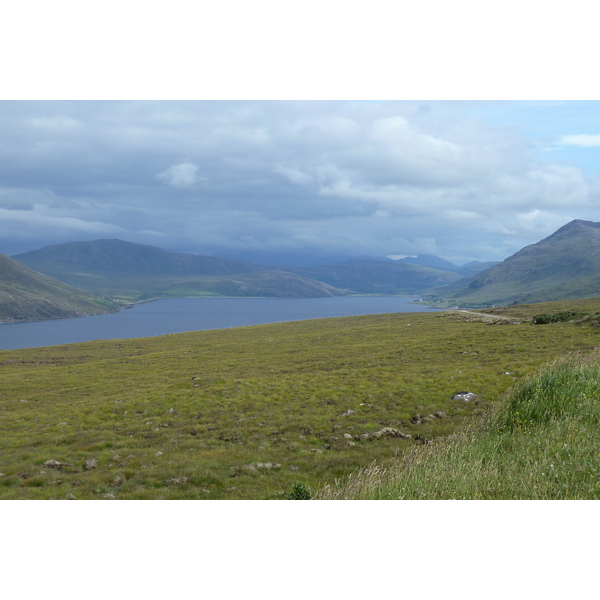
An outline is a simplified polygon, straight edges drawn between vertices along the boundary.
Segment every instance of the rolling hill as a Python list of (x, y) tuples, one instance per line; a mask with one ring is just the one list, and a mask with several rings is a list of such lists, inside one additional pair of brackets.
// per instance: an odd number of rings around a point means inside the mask
[(600, 294), (600, 223), (580, 220), (574, 220), (559, 229), (547, 238), (526, 247), (494, 266), (470, 278), (435, 291), (435, 300), (456, 302), (463, 306), (479, 306), (506, 305), (592, 297)]
[(94, 293), (109, 296), (127, 301), (137, 301), (155, 298), (190, 296), (247, 296), (270, 297), (324, 297), (344, 294), (345, 293), (319, 281), (311, 280), (305, 276), (229, 258), (173, 253), (158, 248), (113, 239), (59, 244), (13, 256), (15, 260), (29, 267), (66, 283)]
[(450, 271), (436, 269), (416, 264), (411, 264), (395, 261), (353, 260), (329, 265), (286, 269), (291, 272), (324, 282), (335, 287), (356, 293), (377, 294), (419, 294), (426, 289), (451, 283), (460, 279), (460, 275)]
[(32, 270), (0, 253), (0, 322), (4, 323), (60, 319), (101, 314), (118, 310), (120, 306), (112, 301), (77, 289)]

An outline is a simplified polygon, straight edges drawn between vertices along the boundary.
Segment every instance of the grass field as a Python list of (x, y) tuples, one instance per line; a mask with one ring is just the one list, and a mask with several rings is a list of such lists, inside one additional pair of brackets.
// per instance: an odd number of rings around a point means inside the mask
[[(546, 363), (573, 351), (590, 352), (598, 343), (598, 330), (594, 320), (532, 325), (533, 314), (569, 309), (592, 312), (600, 310), (600, 300), (493, 309), (502, 319), (462, 313), (407, 313), (328, 319), (181, 334), (135, 340), (99, 342), (0, 352), (0, 499), (279, 499), (310, 490), (313, 495), (376, 461), (380, 468), (409, 452), (428, 452), (436, 445), (426, 443), (474, 427), (489, 408), (497, 404), (502, 393)], [(461, 390), (478, 394), (477, 402), (450, 399)]]

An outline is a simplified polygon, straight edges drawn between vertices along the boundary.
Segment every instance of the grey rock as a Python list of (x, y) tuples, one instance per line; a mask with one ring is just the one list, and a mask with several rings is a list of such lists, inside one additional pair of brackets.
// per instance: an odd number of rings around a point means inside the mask
[(352, 435), (348, 433), (344, 433), (343, 436), (345, 438), (351, 440), (353, 439), (353, 436)]
[(410, 439), (412, 435), (404, 433), (397, 429), (389, 427), (385, 427), (379, 431), (373, 433), (372, 436), (376, 438), (387, 437)]
[(63, 467), (63, 463), (60, 462), (55, 460), (49, 460), (44, 463), (45, 468), (59, 469), (59, 470)]
[(451, 400), (461, 400), (467, 402), (473, 401), (477, 399), (478, 399), (478, 395), (472, 392), (466, 391), (460, 391), (462, 392), (458, 392), (453, 396), (452, 396)]
[(167, 413), (172, 414), (174, 414), (176, 411), (172, 408), (170, 408), (167, 412)]
[(188, 482), (188, 478), (184, 476), (182, 477), (176, 477), (171, 479), (165, 480), (165, 483), (170, 484), (180, 485), (185, 484)]
[(84, 466), (86, 470), (91, 470), (97, 468), (98, 464), (98, 460), (94, 458), (85, 461), (85, 465)]

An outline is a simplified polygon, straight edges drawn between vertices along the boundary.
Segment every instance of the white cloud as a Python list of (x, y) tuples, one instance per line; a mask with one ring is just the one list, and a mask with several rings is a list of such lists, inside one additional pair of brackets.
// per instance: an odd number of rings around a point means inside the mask
[(572, 145), (584, 147), (593, 147), (600, 146), (600, 134), (575, 134), (573, 135), (566, 135), (562, 136), (558, 139), (558, 143), (562, 145)]
[[(50, 243), (69, 227), (73, 231), (110, 233), (128, 240), (156, 244), (169, 249), (204, 252), (249, 248), (360, 253), (374, 255), (411, 255), (424, 252), (490, 261), (548, 235), (571, 218), (596, 220), (600, 189), (572, 159), (561, 163), (539, 159), (539, 141), (518, 128), (520, 103), (502, 103), (502, 112), (515, 114), (515, 126), (494, 125), (483, 105), (476, 105), (477, 117), (470, 115), (470, 103), (434, 102), (387, 102), (359, 103), (337, 102), (96, 102), (0, 104), (0, 206), (20, 216), (23, 228), (16, 232), (6, 225), (3, 245), (20, 236), (30, 222), (29, 231), (46, 229), (42, 243)], [(560, 140), (562, 159), (583, 154), (572, 146), (600, 146), (600, 135), (557, 136), (561, 130), (555, 122), (547, 139)]]
[(188, 187), (199, 181), (205, 180), (198, 175), (198, 168), (195, 164), (189, 163), (179, 163), (181, 164), (173, 165), (158, 175), (157, 178), (168, 185), (179, 188), (182, 187)]

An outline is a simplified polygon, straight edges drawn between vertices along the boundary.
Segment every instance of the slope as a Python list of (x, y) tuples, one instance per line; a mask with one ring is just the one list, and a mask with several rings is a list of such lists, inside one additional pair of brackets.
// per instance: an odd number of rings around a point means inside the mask
[(46, 320), (85, 316), (105, 313), (118, 310), (119, 305), (103, 298), (79, 290), (34, 271), (5, 256), (0, 253), (0, 322), (16, 322)]
[(234, 296), (301, 297), (320, 297), (344, 294), (328, 285), (267, 267), (229, 258), (173, 253), (158, 248), (112, 239), (54, 245), (12, 257), (21, 263), (67, 283), (95, 293), (131, 301), (162, 297), (219, 295)]
[(429, 288), (448, 284), (460, 279), (459, 275), (450, 271), (444, 271), (423, 266), (391, 261), (354, 260), (322, 266), (298, 268), (286, 268), (291, 272), (324, 282), (335, 287), (357, 293), (386, 294), (412, 294), (419, 293)]
[(456, 302), (466, 306), (483, 306), (515, 304), (592, 297), (600, 292), (600, 223), (580, 220), (575, 220), (558, 229), (555, 233), (535, 244), (529, 245), (502, 262), (468, 280), (458, 289), (436, 290), (436, 299)]

